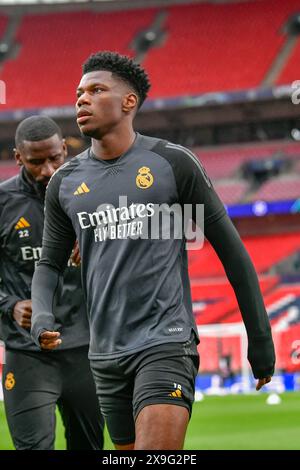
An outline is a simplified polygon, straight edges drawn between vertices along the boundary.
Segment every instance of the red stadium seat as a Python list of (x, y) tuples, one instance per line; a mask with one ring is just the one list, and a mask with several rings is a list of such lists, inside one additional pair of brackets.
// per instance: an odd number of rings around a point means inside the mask
[[(273, 0), (271, 9), (269, 0), (262, 0), (258, 2), (251, 2), (226, 4), (204, 4), (173, 6), (166, 8), (168, 15), (165, 27), (167, 34), (164, 44), (149, 51), (144, 64), (153, 83), (150, 97), (155, 98), (247, 89), (259, 86), (277, 55), (285, 39), (281, 29), (289, 15), (299, 8), (299, 0)], [(75, 100), (75, 90), (81, 74), (81, 65), (91, 52), (108, 49), (131, 54), (130, 45), (136, 34), (150, 25), (160, 10), (156, 8), (113, 12), (93, 13), (88, 11), (24, 16), (15, 39), (20, 46), (18, 56), (5, 62), (1, 71), (0, 78), (6, 82), (9, 91), (7, 103), (2, 109), (34, 108), (65, 105), (73, 105)], [(279, 83), (292, 79), (297, 70), (293, 68), (298, 62), (299, 49), (296, 49), (291, 63), (283, 73)], [(4, 30), (7, 19), (1, 15), (0, 20), (0, 35)]]

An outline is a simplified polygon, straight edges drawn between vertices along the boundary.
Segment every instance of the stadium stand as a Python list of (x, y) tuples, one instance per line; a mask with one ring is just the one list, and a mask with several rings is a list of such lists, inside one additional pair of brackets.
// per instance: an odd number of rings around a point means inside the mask
[[(198, 324), (212, 324), (222, 322), (240, 321), (241, 319), (236, 299), (234, 295), (233, 290), (226, 280), (224, 278), (220, 279), (214, 279), (199, 281), (193, 280), (191, 284), (192, 292), (192, 296), (194, 303), (194, 310)], [(260, 276), (260, 286), (263, 294), (265, 295), (270, 291), (278, 284), (279, 278), (276, 276)], [(232, 315), (238, 313), (238, 317), (233, 320)]]
[(276, 83), (279, 85), (291, 83), (300, 77), (300, 43), (298, 42), (287, 63), (279, 77)]
[[(292, 199), (297, 199), (300, 195), (300, 181), (299, 177), (300, 167), (299, 159), (300, 155), (300, 144), (296, 142), (273, 142), (266, 144), (251, 144), (239, 146), (226, 146), (215, 149), (195, 149), (196, 154), (203, 164), (214, 183), (215, 188), (224, 204), (229, 205), (245, 202), (259, 200), (270, 201)], [(263, 177), (259, 179), (258, 169)], [(252, 170), (245, 171), (246, 165), (249, 170), (252, 166)]]
[[(294, 253), (300, 250), (300, 238), (299, 233), (294, 233), (290, 234), (266, 235), (247, 237), (242, 239), (252, 259), (258, 273), (268, 273), (273, 266)], [(225, 275), (222, 265), (211, 246), (207, 242), (201, 251), (189, 251), (189, 271), (191, 279), (208, 278), (219, 278)], [(264, 249), (267, 245), (268, 250)]]
[[(241, 90), (259, 86), (284, 42), (282, 27), (289, 15), (299, 8), (298, 0), (272, 1), (272, 10), (267, 0), (258, 2), (234, 3), (227, 5), (212, 5), (204, 4), (173, 6), (167, 7), (166, 29), (167, 35), (160, 47), (153, 48), (147, 55), (144, 64), (150, 75), (153, 84), (150, 97), (155, 98), (198, 94), (215, 91)], [(79, 12), (24, 16), (15, 39), (20, 46), (20, 51), (16, 58), (4, 62), (0, 78), (10, 84), (10, 91), (5, 109), (32, 108), (47, 106), (72, 105), (74, 101), (74, 91), (77, 84), (82, 62), (92, 50), (111, 49), (124, 53), (131, 53), (130, 44), (138, 32), (149, 25), (160, 10), (156, 8), (103, 13)], [(298, 47), (279, 82), (291, 80), (294, 76), (293, 64), (297, 63), (299, 52)], [(3, 31), (6, 19), (0, 16), (0, 32)], [(263, 54), (257, 54), (257, 49), (263, 50)], [(111, 31), (119, 31), (112, 36)]]
[(236, 176), (244, 163), (248, 161), (255, 161), (277, 156), (282, 155), (289, 160), (297, 162), (300, 157), (300, 142), (281, 142), (273, 142), (256, 144), (236, 145), (230, 145), (216, 148), (206, 149), (196, 148), (195, 152), (203, 164), (211, 178), (214, 180)]
[[(279, 31), (290, 13), (299, 8), (299, 2), (292, 0), (283, 1), (278, 0), (272, 1), (272, 9), (269, 2), (264, 0), (259, 2), (251, 2), (226, 5), (194, 5), (171, 8), (167, 23), (169, 31), (169, 39), (162, 49), (153, 50), (144, 63), (150, 72), (153, 80), (153, 96), (171, 96), (183, 94), (195, 94), (219, 90), (245, 89), (259, 86), (283, 43), (284, 37)], [(160, 64), (164, 64), (163, 71), (168, 74), (168, 80), (162, 80), (162, 69)], [(257, 54), (257, 50), (264, 50), (263, 54)]]
[(2, 162), (0, 162), (0, 181), (2, 181), (14, 176), (19, 172), (19, 170), (15, 163), (9, 163), (9, 164)]
[(224, 204), (229, 205), (233, 204), (237, 204), (242, 201), (250, 185), (245, 181), (241, 180), (233, 181), (228, 181), (223, 181), (215, 183), (215, 188), (220, 198)]
[[(21, 50), (17, 59), (6, 61), (1, 78), (11, 85), (11, 91), (8, 97), (6, 108), (30, 108), (74, 104), (76, 88), (80, 74), (82, 62), (94, 51), (101, 49), (117, 50), (122, 53), (130, 53), (127, 47), (136, 31), (152, 20), (153, 10), (139, 10), (135, 12), (118, 12), (97, 14), (88, 12), (79, 12), (58, 14), (30, 15), (24, 17), (16, 39), (21, 45)], [(112, 35), (112, 31), (118, 31), (118, 34)], [(31, 70), (36, 70), (34, 78)], [(58, 34), (53, 34), (54, 30)], [(22, 69), (22, 74), (18, 73)]]
[(283, 176), (269, 180), (254, 194), (251, 197), (252, 200), (260, 200), (269, 201), (291, 199), (295, 199), (299, 198), (300, 194), (300, 176), (296, 175), (290, 175), (286, 176)]
[(7, 17), (3, 15), (0, 15), (0, 41), (3, 34), (4, 34), (7, 23)]

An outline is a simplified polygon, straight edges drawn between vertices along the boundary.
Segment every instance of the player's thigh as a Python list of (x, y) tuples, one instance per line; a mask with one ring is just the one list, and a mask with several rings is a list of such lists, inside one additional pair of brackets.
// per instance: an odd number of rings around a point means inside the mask
[[(169, 353), (160, 355), (156, 353), (150, 362), (148, 357), (144, 365), (142, 363), (137, 371), (134, 390), (133, 401), (134, 414), (135, 420), (143, 408), (148, 405), (159, 404), (177, 405), (186, 408), (191, 416), (195, 390), (195, 379), (198, 372), (199, 359), (197, 354), (193, 355), (181, 355), (177, 356)], [(151, 354), (149, 349), (149, 355)]]
[(189, 418), (189, 412), (188, 408), (174, 404), (154, 404), (152, 405), (146, 405), (140, 412), (136, 421), (136, 433), (135, 450), (179, 450), (183, 449), (184, 441)]
[[(198, 355), (195, 347), (195, 355), (176, 355), (176, 344), (174, 350), (160, 354), (157, 347), (151, 361), (151, 349), (147, 353), (148, 357), (140, 365), (136, 375), (133, 402), (136, 425), (136, 449), (180, 449), (183, 445), (186, 429), (192, 410), (195, 388), (195, 380), (198, 370)], [(182, 352), (181, 345), (178, 345), (178, 352)]]
[(100, 361), (92, 360), (91, 365), (96, 386), (97, 395), (99, 400), (101, 411), (103, 415), (112, 441), (116, 447), (123, 448), (123, 446), (130, 446), (135, 440), (135, 428), (133, 416), (133, 409), (132, 405), (134, 382), (133, 384), (134, 376), (125, 375), (119, 366), (117, 360), (107, 361)]
[(38, 354), (31, 354), (20, 352), (6, 351), (6, 363), (3, 369), (3, 389), (5, 409), (7, 421), (14, 444), (17, 449), (52, 449), (54, 445), (55, 431), (55, 408), (59, 393), (59, 378), (56, 383), (53, 375), (55, 373), (51, 364), (46, 364), (43, 357)]

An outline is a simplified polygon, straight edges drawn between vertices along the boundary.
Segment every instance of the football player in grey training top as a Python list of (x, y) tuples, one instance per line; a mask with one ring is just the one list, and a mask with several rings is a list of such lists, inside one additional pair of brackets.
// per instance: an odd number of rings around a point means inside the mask
[(44, 220), (44, 200), (46, 187), (53, 173), (64, 163), (67, 152), (66, 146), (59, 127), (52, 119), (44, 116), (32, 116), (22, 121), (17, 127), (15, 139), (16, 143), (15, 155), (17, 163), (22, 169), (18, 175), (0, 184), (0, 338), (4, 340), (6, 351), (6, 363), (3, 369), (3, 388), (6, 417), (15, 447), (19, 450), (50, 450), (54, 448), (55, 434), (55, 408), (57, 403), (64, 423), (67, 449), (72, 450), (92, 449), (97, 450), (103, 448), (103, 420), (100, 413), (95, 386), (88, 359), (89, 329), (81, 284), (80, 266), (72, 263), (64, 270), (62, 286), (58, 289), (53, 304), (55, 319), (55, 329), (62, 329), (63, 343), (59, 349), (50, 354), (41, 350), (32, 340), (30, 333), (32, 311), (31, 286), (35, 265), (40, 258)]
[[(42, 256), (34, 276), (32, 334), (36, 343), (46, 350), (56, 348), (62, 340), (54, 325), (52, 303), (58, 279), (66, 264), (75, 239), (79, 240), (84, 288), (90, 317), (90, 359), (102, 412), (105, 417), (111, 437), (117, 449), (181, 449), (192, 408), (195, 378), (198, 370), (197, 330), (193, 316), (184, 237), (145, 236), (158, 205), (191, 205), (196, 213), (196, 205), (204, 204), (205, 235), (218, 254), (236, 294), (248, 335), (248, 356), (259, 389), (270, 380), (274, 370), (275, 356), (270, 326), (254, 268), (239, 236), (197, 158), (186, 148), (166, 141), (141, 135), (134, 131), (132, 123), (138, 109), (145, 99), (150, 86), (146, 72), (128, 57), (110, 52), (101, 52), (90, 56), (83, 66), (83, 74), (77, 90), (77, 122), (82, 133), (92, 139), (92, 146), (56, 172), (48, 186)], [(173, 225), (175, 214), (170, 210), (170, 220)]]

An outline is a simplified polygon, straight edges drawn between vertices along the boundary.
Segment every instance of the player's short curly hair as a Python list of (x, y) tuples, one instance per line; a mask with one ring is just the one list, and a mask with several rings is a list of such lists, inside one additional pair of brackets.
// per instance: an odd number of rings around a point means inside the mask
[(136, 63), (129, 57), (115, 52), (107, 51), (102, 51), (91, 55), (83, 65), (83, 74), (95, 71), (103, 70), (113, 72), (111, 73), (124, 81), (137, 93), (139, 100), (138, 107), (140, 107), (146, 98), (151, 85), (148, 77), (144, 69), (140, 65)]

